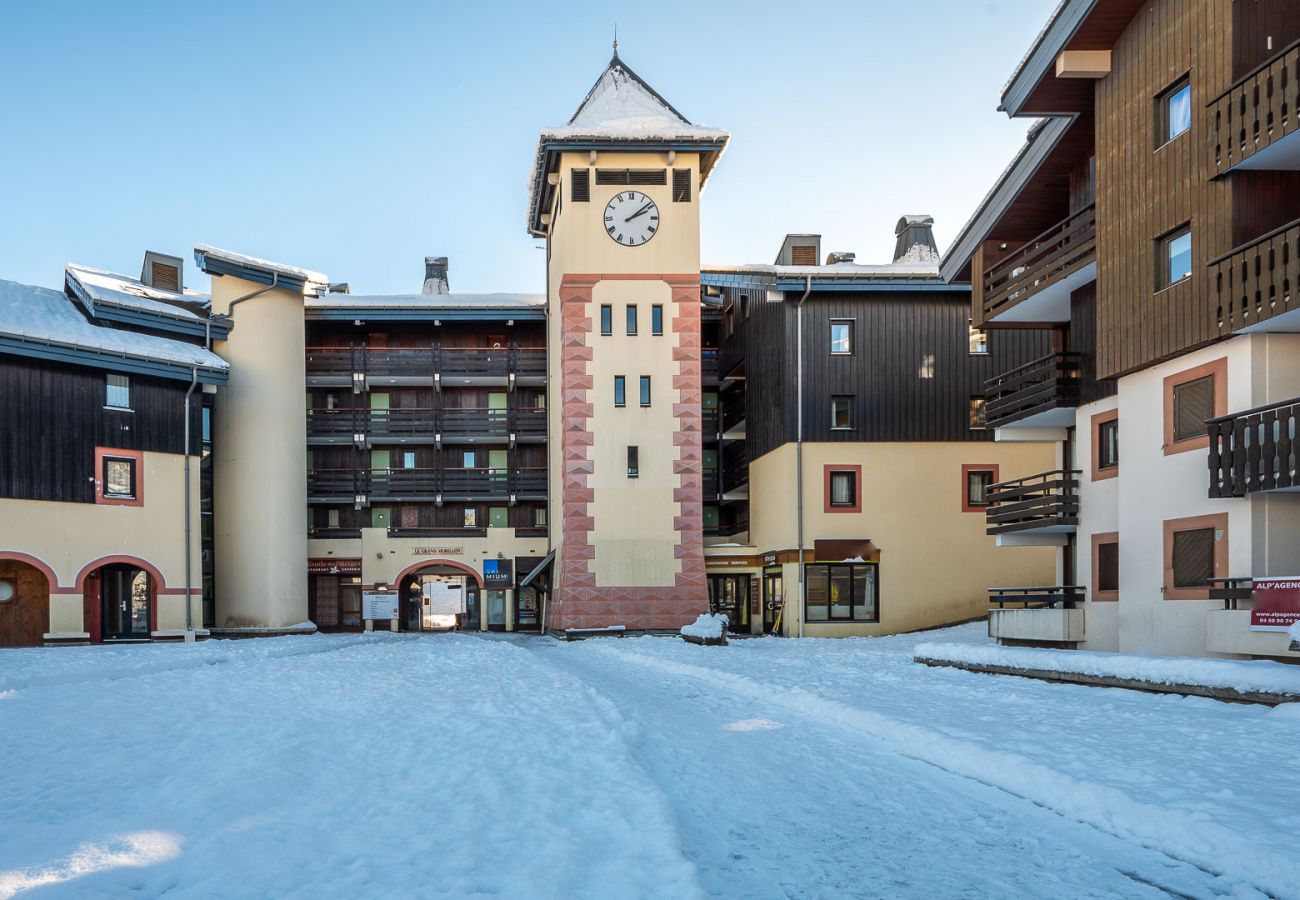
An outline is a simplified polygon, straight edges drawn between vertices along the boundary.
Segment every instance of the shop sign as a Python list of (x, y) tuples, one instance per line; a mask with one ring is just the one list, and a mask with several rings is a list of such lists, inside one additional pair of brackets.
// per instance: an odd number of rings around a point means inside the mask
[(763, 553), (763, 566), (773, 566), (778, 564), (778, 554), (774, 552)]
[(485, 559), (483, 564), (484, 578), (484, 587), (489, 588), (510, 588), (514, 587), (513, 566), (513, 561), (504, 559)]
[(411, 553), (416, 556), (440, 556), (461, 555), (464, 549), (460, 547), (414, 547)]
[(398, 615), (398, 602), (399, 594), (395, 591), (366, 591), (362, 593), (363, 611), (363, 618), (376, 621), (396, 619)]
[(1300, 577), (1277, 577), (1273, 578), (1257, 578), (1253, 580), (1252, 589), (1253, 598), (1250, 629), (1254, 631), (1286, 631), (1293, 623), (1300, 622)]

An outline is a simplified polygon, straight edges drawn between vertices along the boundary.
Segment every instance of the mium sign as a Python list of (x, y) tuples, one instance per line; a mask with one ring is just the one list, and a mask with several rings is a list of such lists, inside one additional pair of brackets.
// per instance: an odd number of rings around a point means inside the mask
[(1257, 578), (1253, 580), (1252, 587), (1253, 600), (1250, 629), (1254, 631), (1285, 631), (1294, 623), (1300, 620), (1300, 577)]
[(483, 563), (484, 577), (484, 588), (510, 588), (514, 587), (513, 568), (513, 561), (501, 559), (485, 559)]

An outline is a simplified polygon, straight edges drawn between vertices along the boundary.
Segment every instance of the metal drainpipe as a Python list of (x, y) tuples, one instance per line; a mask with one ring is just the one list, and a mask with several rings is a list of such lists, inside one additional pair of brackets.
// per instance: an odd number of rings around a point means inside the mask
[(191, 462), (190, 455), (191, 431), (190, 422), (191, 396), (197, 385), (197, 365), (192, 370), (192, 379), (184, 399), (184, 542), (185, 580), (185, 603), (187, 640), (191, 639), (194, 630), (192, 618), (192, 589), (191, 585), (192, 563), (192, 552), (191, 543), (192, 535), (190, 485)]
[(797, 605), (798, 637), (803, 638), (805, 589), (804, 514), (803, 430), (804, 426), (803, 410), (802, 321), (803, 306), (811, 290), (811, 276), (805, 276), (805, 289), (797, 305), (797, 322), (796, 335), (797, 357), (797, 428), (796, 443), (797, 491), (798, 569), (798, 601)]

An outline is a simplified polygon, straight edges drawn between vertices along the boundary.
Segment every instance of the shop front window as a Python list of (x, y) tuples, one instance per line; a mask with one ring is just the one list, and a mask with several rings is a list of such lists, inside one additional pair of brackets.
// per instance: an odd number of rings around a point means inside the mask
[(814, 564), (806, 566), (806, 620), (810, 622), (841, 621), (874, 622), (879, 620), (877, 593), (878, 563), (842, 563), (838, 564)]

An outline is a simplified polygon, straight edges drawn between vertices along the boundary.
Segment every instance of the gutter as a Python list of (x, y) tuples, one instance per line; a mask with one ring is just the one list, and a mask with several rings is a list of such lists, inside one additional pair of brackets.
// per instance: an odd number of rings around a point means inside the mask
[(192, 642), (194, 638), (194, 631), (192, 611), (192, 540), (190, 476), (191, 470), (190, 446), (191, 442), (191, 397), (198, 383), (198, 369), (193, 367), (191, 382), (184, 399), (184, 472), (183, 483), (184, 499), (183, 503), (184, 515), (185, 608), (186, 613), (185, 642)]
[(804, 291), (797, 304), (796, 340), (797, 356), (796, 368), (797, 372), (797, 426), (796, 443), (797, 495), (798, 569), (797, 619), (798, 623), (798, 636), (803, 638), (805, 583), (804, 484), (803, 449), (803, 430), (804, 426), (803, 405), (803, 339), (802, 316), (803, 306), (811, 291), (812, 277), (806, 275)]

